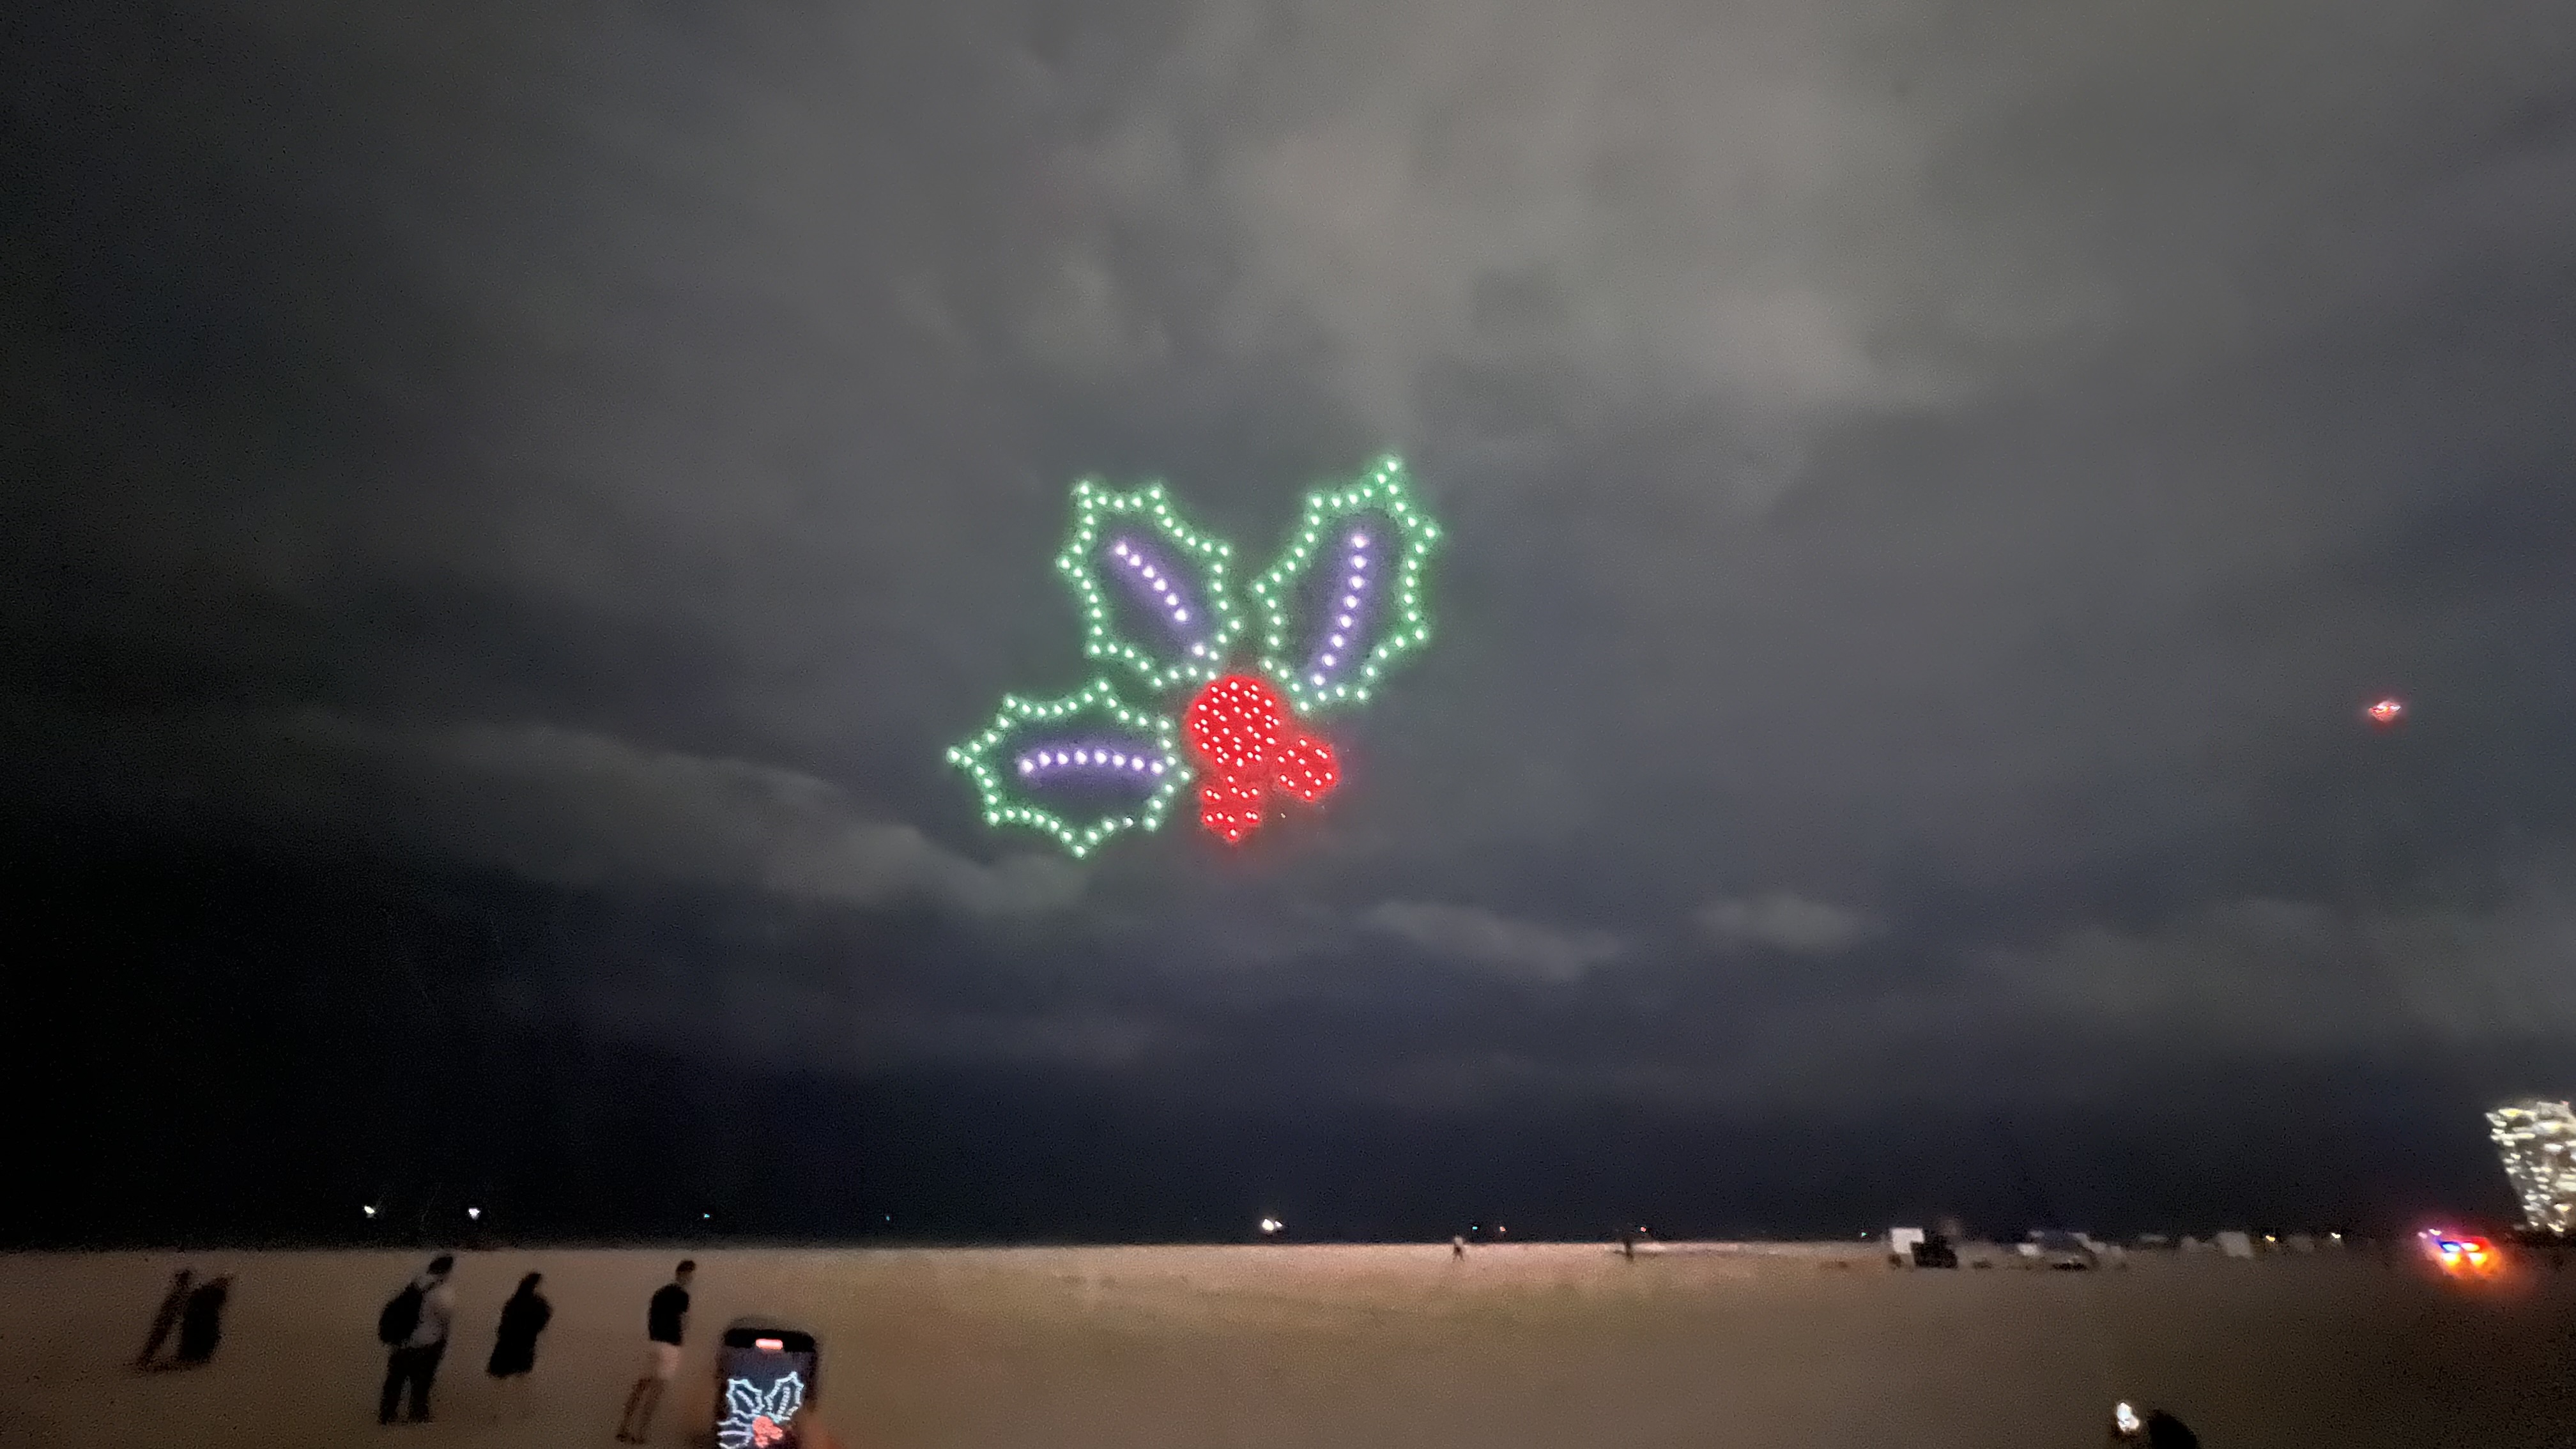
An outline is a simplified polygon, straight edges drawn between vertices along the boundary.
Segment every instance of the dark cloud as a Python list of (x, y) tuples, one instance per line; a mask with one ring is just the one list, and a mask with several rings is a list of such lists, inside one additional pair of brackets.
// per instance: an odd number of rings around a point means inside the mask
[[(0, 801), (34, 854), (366, 859), (427, 898), (511, 879), (569, 914), (478, 1008), (674, 1052), (872, 1083), (949, 1070), (1007, 1097), (1089, 1081), (1114, 1115), (1180, 1099), (1330, 1103), (1358, 1140), (1390, 1113), (1631, 1105), (1716, 1137), (1720, 1121), (1903, 1121), (1919, 1102), (2102, 1110), (2138, 1143), (2181, 1144), (2301, 1072), (2467, 1100), (2576, 1032), (2548, 981), (2575, 792), (2576, 594), (2570, 593), (2576, 21), (2560, 7), (2264, 3), (2217, 12), (1895, 0), (1563, 7), (1415, 0), (1357, 11), (1274, 0), (1040, 8), (362, 7), (243, 3), (60, 8), (22, 20), (0, 58), (8, 183), (0, 198)], [(1073, 868), (986, 833), (942, 753), (1009, 691), (1052, 692), (1088, 675), (1051, 560), (1073, 476), (1160, 477), (1253, 558), (1272, 547), (1310, 479), (1401, 448), (1449, 525), (1433, 647), (1336, 736), (1349, 778), (1329, 809), (1230, 858), (1180, 829)], [(2416, 705), (2393, 735), (2354, 714), (2391, 689)]]
[(387, 734), (323, 714), (287, 720), (283, 733), (300, 745), (371, 768), (388, 792), (412, 805), (396, 825), (420, 831), (419, 842), (476, 865), (500, 866), (535, 881), (575, 885), (633, 881), (748, 887), (785, 898), (871, 908), (919, 898), (976, 916), (1060, 910), (1080, 897), (1081, 869), (1055, 855), (1021, 855), (987, 866), (935, 845), (914, 828), (856, 817), (838, 789), (812, 776), (738, 761), (640, 749), (617, 739), (547, 726), (462, 726), (433, 733)]

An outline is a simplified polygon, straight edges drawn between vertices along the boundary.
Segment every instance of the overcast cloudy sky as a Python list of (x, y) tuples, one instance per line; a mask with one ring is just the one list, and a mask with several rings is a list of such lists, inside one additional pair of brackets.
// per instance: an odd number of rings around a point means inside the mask
[[(2501, 1091), (2576, 1092), (2576, 408), (2576, 12), (2563, 5), (1757, 0), (783, 4), (241, 4), (40, 6), (0, 28), (0, 786), (10, 823), (11, 961), (56, 1052), (25, 1069), (126, 1081), (97, 1119), (153, 1142), (167, 1103), (221, 1084), (212, 1140), (315, 1193), (508, 1191), (575, 1227), (703, 1199), (765, 1222), (796, 1192), (721, 1163), (741, 1132), (788, 1145), (840, 1213), (887, 1202), (974, 1231), (1232, 1231), (1257, 1211), (1405, 1232), (1515, 1209), (1572, 1232), (1647, 1213), (1708, 1230), (1824, 1231), (1953, 1206), (2015, 1221), (2504, 1210), (2473, 1108)], [(1264, 554), (1308, 485), (1399, 450), (1447, 527), (1432, 647), (1337, 737), (1348, 777), (1322, 817), (1229, 852), (1183, 827), (1072, 863), (983, 824), (943, 751), (1011, 692), (1068, 689), (1089, 675), (1053, 560), (1074, 476), (1165, 477), (1197, 517)], [(612, 1107), (634, 1140), (700, 1154), (670, 1174), (601, 1148)], [(49, 1150), (112, 1180), (85, 1127)], [(2393, 690), (2415, 710), (2389, 733), (2357, 712)]]

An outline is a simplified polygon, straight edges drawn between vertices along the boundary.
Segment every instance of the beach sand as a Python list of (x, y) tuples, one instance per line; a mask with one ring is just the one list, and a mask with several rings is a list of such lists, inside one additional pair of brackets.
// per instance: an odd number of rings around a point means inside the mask
[[(2576, 1445), (2576, 1276), (2531, 1266), (2500, 1285), (2457, 1285), (2362, 1254), (2242, 1262), (2159, 1256), (2121, 1272), (1895, 1271), (1871, 1253), (1678, 1251), (1626, 1261), (1599, 1245), (1482, 1246), (1457, 1263), (1446, 1246), (851, 1251), (702, 1249), (684, 1378), (656, 1427), (656, 1443), (696, 1443), (710, 1416), (713, 1341), (727, 1319), (756, 1312), (808, 1326), (824, 1340), (820, 1413), (850, 1445), (966, 1449), (1520, 1449), (1524, 1446), (1936, 1446), (2097, 1446), (2115, 1398), (2172, 1407), (2215, 1449)], [(436, 1424), (379, 1429), (372, 1420), (383, 1355), (372, 1339), (377, 1308), (423, 1260), (413, 1252), (22, 1255), (0, 1258), (0, 1444), (88, 1449), (327, 1445), (547, 1446), (607, 1443), (641, 1351), (643, 1305), (681, 1251), (496, 1250), (461, 1255), (457, 1337), (441, 1375)], [(222, 1352), (203, 1370), (140, 1373), (128, 1368), (171, 1267), (237, 1275)], [(526, 1270), (543, 1271), (556, 1314), (538, 1359), (530, 1420), (498, 1425), (483, 1363), (500, 1303)]]

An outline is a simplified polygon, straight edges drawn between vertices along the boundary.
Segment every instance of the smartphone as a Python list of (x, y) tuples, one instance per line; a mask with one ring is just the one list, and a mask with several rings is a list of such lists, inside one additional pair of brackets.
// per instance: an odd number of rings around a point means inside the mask
[(717, 1353), (718, 1387), (716, 1442), (721, 1449), (798, 1449), (800, 1417), (815, 1391), (818, 1360), (816, 1341), (809, 1333), (768, 1325), (739, 1323), (726, 1329)]

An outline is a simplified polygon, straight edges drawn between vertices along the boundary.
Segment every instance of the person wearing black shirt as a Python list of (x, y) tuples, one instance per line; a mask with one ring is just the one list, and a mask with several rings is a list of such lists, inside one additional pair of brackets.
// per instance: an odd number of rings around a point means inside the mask
[(695, 1268), (694, 1262), (686, 1259), (677, 1265), (673, 1281), (658, 1290), (648, 1303), (648, 1344), (642, 1372), (630, 1393), (617, 1436), (622, 1443), (645, 1443), (650, 1422), (666, 1385), (678, 1370), (690, 1295), (688, 1290)]

